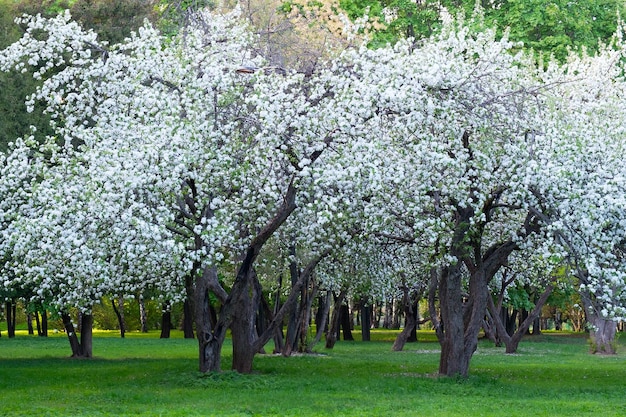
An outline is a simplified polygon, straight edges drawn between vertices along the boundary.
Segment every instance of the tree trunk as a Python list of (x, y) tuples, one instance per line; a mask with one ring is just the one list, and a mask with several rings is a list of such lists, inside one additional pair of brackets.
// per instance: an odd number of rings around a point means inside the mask
[[(300, 303), (296, 303), (295, 308), (291, 310), (291, 311), (288, 317), (285, 345), (284, 347), (283, 355), (287, 356), (291, 355), (292, 352), (297, 350), (297, 339), (299, 331), (299, 318), (302, 305), (302, 295), (301, 293)], [(291, 283), (292, 289), (299, 280), (300, 272), (295, 259), (296, 255), (296, 251), (295, 246), (292, 245), (289, 250), (289, 253), (292, 258), (289, 267)]]
[(340, 318), (341, 308), (344, 299), (346, 295), (346, 291), (342, 289), (339, 295), (335, 298), (334, 302), (333, 311), (331, 316), (330, 325), (328, 331), (326, 335), (326, 343), (325, 347), (328, 349), (332, 349), (334, 346), (338, 338), (337, 335), (339, 331)]
[(231, 293), (233, 309), (231, 327), (230, 325), (233, 349), (233, 358), (232, 369), (242, 373), (250, 373), (252, 370), (253, 361), (256, 351), (253, 346), (257, 336), (255, 329), (255, 314), (258, 308), (259, 288), (255, 285), (257, 281), (254, 269), (250, 269), (248, 273), (249, 277), (237, 290), (234, 286)]
[(35, 311), (35, 319), (37, 331), (38, 336), (41, 336), (42, 334), (41, 322), (40, 320), (38, 311)]
[(309, 345), (309, 351), (312, 351), (313, 347), (318, 343), (323, 335), (328, 330), (327, 328), (329, 315), (331, 300), (331, 295), (332, 295), (330, 291), (326, 291), (326, 295), (324, 297), (320, 296), (318, 299), (318, 310), (316, 316), (316, 334), (313, 340)]
[(72, 321), (70, 315), (66, 313), (62, 313), (62, 319), (64, 326), (70, 345), (72, 353), (71, 357), (82, 357), (82, 349), (77, 335)]
[(70, 315), (66, 313), (61, 314), (64, 326), (70, 345), (72, 352), (72, 358), (92, 358), (92, 338), (93, 316), (89, 314), (83, 314), (80, 316), (81, 324), (81, 333), (80, 342), (72, 321)]
[(141, 327), (140, 331), (143, 333), (148, 333), (148, 324), (147, 311), (143, 294), (139, 294), (139, 299), (140, 319)]
[(400, 302), (399, 300), (394, 299), (393, 304), (393, 311), (392, 318), (391, 329), (400, 329), (401, 318), (402, 318), (403, 313), (403, 309), (399, 306)]
[(340, 321), (341, 327), (343, 334), (343, 341), (353, 341), (354, 339), (351, 331), (352, 325), (349, 306), (346, 304), (342, 304), (340, 308)]
[(589, 317), (591, 326), (590, 331), (591, 353), (596, 354), (616, 354), (616, 339), (615, 341), (617, 327), (617, 323), (614, 321), (595, 314), (590, 314)]
[(189, 299), (185, 299), (183, 306), (183, 331), (185, 339), (191, 339), (195, 338), (193, 327), (193, 310), (192, 303)]
[(89, 314), (82, 314), (81, 332), (81, 336), (80, 341), (82, 352), (82, 358), (91, 358), (93, 355), (93, 336), (93, 315)]
[(411, 336), (415, 331), (417, 324), (417, 318), (416, 309), (418, 305), (418, 301), (412, 302), (410, 291), (403, 279), (402, 289), (403, 293), (402, 302), (406, 317), (404, 329), (397, 336), (392, 347), (392, 351), (402, 351), (404, 346)]
[(112, 307), (117, 318), (120, 331), (120, 334), (121, 338), (125, 338), (125, 333), (126, 329), (124, 317), (123, 312), (123, 297), (119, 297), (119, 308), (117, 307), (114, 299), (111, 299), (111, 301)]
[(385, 310), (383, 322), (383, 328), (387, 329), (391, 329), (392, 328), (393, 306), (393, 300), (388, 298), (385, 302)]
[(34, 331), (32, 323), (32, 313), (27, 313), (27, 330), (29, 335), (34, 335)]
[(41, 330), (38, 329), (38, 335), (41, 337), (47, 337), (48, 335), (48, 318), (46, 309), (43, 309), (41, 313)]
[(162, 309), (161, 325), (161, 329), (160, 338), (164, 339), (165, 338), (170, 338), (171, 328), (172, 328), (171, 319), (171, 312), (169, 304), (163, 304)]
[(204, 373), (209, 372), (221, 372), (221, 351), (226, 332), (227, 326), (215, 327), (212, 324), (212, 317), (210, 309), (209, 289), (211, 280), (217, 281), (217, 270), (215, 266), (206, 268), (201, 274), (197, 274), (194, 289), (194, 300), (196, 327), (199, 349), (199, 370)]
[(461, 280), (461, 269), (459, 264), (444, 269), (439, 287), (439, 294), (441, 313), (441, 320), (444, 331), (441, 346), (441, 352), (439, 370), (440, 375), (453, 376), (458, 375), (467, 376), (469, 368), (469, 359), (464, 348), (465, 343), (464, 330), (463, 299)]
[(7, 333), (9, 338), (14, 338), (16, 329), (16, 303), (12, 300), (6, 300), (6, 307), (7, 329)]
[(361, 325), (362, 341), (370, 341), (371, 339), (370, 335), (371, 331), (371, 306), (367, 303), (367, 299), (363, 298), (361, 301), (361, 313), (362, 321)]

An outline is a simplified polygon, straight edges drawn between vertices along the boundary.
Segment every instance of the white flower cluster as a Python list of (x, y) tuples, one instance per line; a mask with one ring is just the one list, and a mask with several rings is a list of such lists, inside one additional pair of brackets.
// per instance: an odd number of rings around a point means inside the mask
[[(291, 190), (296, 190), (296, 209), (275, 235), (276, 248), (297, 245), (299, 256), (310, 257), (332, 250), (335, 256), (321, 266), (320, 277), (327, 288), (339, 288), (347, 279), (363, 292), (382, 297), (397, 290), (399, 279), (423, 290), (430, 268), (455, 261), (449, 250), (459, 212), (469, 213), (467, 228), (481, 239), (482, 249), (512, 238), (521, 249), (536, 251), (536, 260), (575, 258), (585, 272), (585, 289), (593, 292), (609, 317), (623, 316), (625, 211), (624, 120), (626, 113), (621, 48), (606, 48), (595, 57), (572, 57), (567, 66), (538, 65), (491, 30), (477, 33), (451, 23), (440, 34), (417, 47), (406, 42), (373, 51), (364, 47), (349, 49), (323, 69), (309, 75), (263, 70), (263, 60), (254, 53), (251, 35), (234, 14), (220, 16), (202, 12), (179, 38), (166, 40), (148, 25), (121, 44), (109, 47), (71, 21), (67, 13), (51, 20), (37, 17), (24, 20), (28, 28), (24, 38), (0, 53), (0, 70), (31, 70), (44, 81), (32, 100), (44, 100), (55, 123), (59, 147), (43, 152), (20, 141), (1, 163), (3, 289), (42, 299), (63, 309), (74, 306), (87, 310), (105, 294), (130, 296), (150, 289), (175, 299), (181, 296), (184, 278), (200, 265), (222, 265), (239, 260), (242, 252), (282, 208)], [(266, 261), (267, 268), (284, 268), (284, 263)], [(533, 241), (529, 240), (530, 223), (537, 227)]]

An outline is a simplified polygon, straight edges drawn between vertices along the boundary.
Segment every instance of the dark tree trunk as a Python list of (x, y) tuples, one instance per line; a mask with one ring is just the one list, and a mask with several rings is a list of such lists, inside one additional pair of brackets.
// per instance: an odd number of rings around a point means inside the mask
[(225, 326), (221, 323), (215, 326), (212, 325), (212, 315), (210, 309), (209, 289), (212, 283), (216, 283), (218, 279), (216, 267), (208, 267), (201, 274), (197, 274), (194, 290), (194, 298), (196, 329), (199, 348), (199, 368), (200, 372), (221, 372), (221, 351), (226, 332), (228, 325)]
[(340, 319), (341, 327), (343, 334), (343, 341), (353, 341), (354, 339), (351, 331), (352, 325), (349, 306), (346, 304), (342, 304), (340, 311)]
[(255, 315), (258, 308), (258, 299), (260, 295), (260, 288), (255, 285), (258, 282), (253, 268), (248, 271), (249, 276), (244, 284), (243, 282), (239, 290), (232, 289), (231, 296), (233, 299), (233, 310), (231, 328), (231, 333), (233, 348), (233, 358), (232, 369), (241, 373), (250, 373), (252, 370), (253, 360), (256, 353), (254, 346), (254, 342), (258, 337), (255, 330)]
[(301, 300), (300, 315), (299, 320), (300, 324), (298, 352), (303, 353), (311, 352), (309, 337), (309, 332), (311, 320), (313, 301), (317, 295), (318, 289), (312, 276), (303, 281)]
[(112, 307), (115, 313), (118, 320), (118, 325), (120, 330), (120, 334), (121, 338), (125, 338), (125, 333), (126, 329), (125, 322), (123, 314), (123, 299), (121, 296), (119, 299), (120, 305), (119, 309), (118, 307), (117, 307), (114, 299), (111, 299), (111, 301)]
[(47, 337), (48, 335), (48, 321), (47, 310), (43, 309), (41, 313), (41, 327), (40, 331), (38, 326), (38, 335), (41, 337)]
[(344, 299), (346, 295), (346, 291), (342, 289), (339, 295), (335, 297), (333, 309), (331, 317), (330, 324), (328, 331), (326, 335), (326, 343), (325, 347), (328, 349), (332, 349), (338, 339), (337, 335), (339, 334), (340, 323), (341, 307), (343, 303)]
[(82, 349), (82, 358), (91, 358), (93, 355), (93, 316), (90, 314), (82, 314), (81, 335), (80, 342)]
[[(466, 377), (469, 372), (470, 361), (477, 347), (479, 332), (483, 324), (487, 307), (487, 301), (490, 296), (488, 285), (494, 275), (506, 261), (511, 252), (517, 248), (517, 244), (510, 240), (490, 247), (482, 255), (481, 244), (480, 240), (472, 242), (472, 246), (467, 246), (467, 240), (469, 229), (469, 210), (460, 210), (458, 224), (452, 241), (451, 254), (459, 261), (445, 268), (440, 278), (439, 289), (439, 297), (441, 313), (441, 324), (443, 336), (440, 340), (441, 346), (441, 352), (439, 372), (441, 375)], [(462, 262), (469, 271), (469, 294), (464, 296), (462, 282)]]
[(7, 333), (9, 338), (14, 338), (16, 329), (16, 303), (12, 300), (6, 300), (6, 309), (7, 329)]
[(62, 319), (64, 326), (65, 331), (68, 337), (68, 341), (69, 341), (72, 353), (71, 357), (82, 357), (82, 349), (72, 321), (70, 315), (66, 313), (62, 313)]
[(188, 298), (184, 300), (183, 309), (183, 331), (185, 339), (191, 339), (195, 338), (193, 327), (193, 311), (192, 302)]
[(361, 299), (361, 313), (362, 321), (361, 325), (362, 341), (370, 341), (371, 339), (370, 335), (371, 325), (371, 306), (367, 303), (367, 299)]
[(310, 344), (308, 349), (312, 351), (313, 347), (320, 341), (324, 333), (328, 331), (328, 321), (331, 302), (331, 298), (332, 294), (330, 291), (326, 291), (326, 295), (324, 297), (320, 296), (318, 299), (319, 304), (318, 309), (316, 316), (316, 334), (312, 342)]
[(400, 302), (399, 300), (394, 300), (393, 305), (393, 313), (392, 318), (391, 329), (400, 329), (400, 326), (403, 313), (402, 308), (403, 307), (399, 306)]
[(171, 312), (169, 304), (163, 304), (162, 309), (161, 325), (161, 329), (160, 338), (165, 339), (170, 337), (172, 325), (171, 320)]
[[(292, 352), (297, 350), (297, 341), (299, 330), (299, 320), (302, 302), (296, 304), (295, 308), (290, 313), (288, 317), (285, 346), (283, 351), (283, 355), (287, 356), (291, 355)], [(290, 255), (293, 259), (290, 263), (289, 268), (292, 289), (299, 280), (300, 272), (295, 259), (296, 255), (296, 248), (292, 245), (289, 250)], [(302, 300), (301, 296), (300, 300)]]
[(537, 335), (541, 335), (541, 325), (540, 315), (542, 314), (539, 314), (534, 320), (532, 325), (533, 329), (532, 331), (532, 335), (537, 336)]
[(416, 318), (410, 308), (408, 308), (406, 314), (406, 320), (404, 329), (398, 334), (396, 338), (392, 347), (392, 351), (402, 351), (412, 332), (414, 332), (416, 327)]
[(32, 313), (27, 313), (27, 330), (29, 335), (34, 335), (34, 331), (32, 323)]
[(73, 358), (92, 358), (92, 336), (93, 316), (89, 314), (83, 314), (80, 316), (81, 326), (81, 334), (80, 341), (71, 319), (70, 315), (66, 313), (61, 314), (64, 326), (71, 348)]
[(410, 290), (407, 285), (403, 282), (402, 289), (403, 292), (402, 303), (406, 318), (404, 329), (397, 336), (392, 347), (392, 351), (402, 351), (406, 343), (410, 340), (412, 335), (415, 339), (413, 340), (417, 342), (416, 331), (418, 323), (418, 314), (417, 309), (419, 304), (419, 300), (414, 300), (412, 299)]

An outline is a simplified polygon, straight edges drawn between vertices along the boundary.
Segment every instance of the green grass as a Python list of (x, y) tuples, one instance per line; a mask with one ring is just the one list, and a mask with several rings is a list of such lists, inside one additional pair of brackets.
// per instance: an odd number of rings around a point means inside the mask
[[(466, 380), (435, 377), (438, 363), (438, 347), (431, 332), (420, 333), (418, 343), (408, 344), (403, 352), (390, 352), (394, 332), (373, 332), (373, 342), (339, 342), (331, 352), (319, 346), (317, 355), (290, 357), (259, 355), (255, 360), (253, 375), (241, 375), (228, 371), (218, 374), (201, 375), (197, 370), (197, 341), (183, 339), (178, 332), (170, 340), (160, 340), (157, 333), (130, 333), (126, 339), (119, 339), (114, 332), (98, 332), (94, 340), (94, 360), (69, 360), (69, 347), (64, 335), (55, 335), (46, 339), (20, 334), (10, 341), (4, 332), (0, 340), (0, 416), (249, 416), (565, 416), (626, 416), (626, 355), (622, 353), (612, 357), (590, 355), (584, 336), (548, 334), (523, 340), (518, 355), (507, 355), (487, 342), (481, 342), (472, 362), (471, 376)], [(225, 348), (224, 369), (230, 367), (229, 344)]]

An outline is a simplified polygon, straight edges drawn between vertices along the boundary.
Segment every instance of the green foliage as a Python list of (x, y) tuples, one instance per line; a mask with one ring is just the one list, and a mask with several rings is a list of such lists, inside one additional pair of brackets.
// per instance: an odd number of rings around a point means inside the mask
[(608, 41), (617, 28), (617, 12), (623, 13), (625, 9), (624, 3), (616, 0), (509, 0), (499, 2), (491, 8), (486, 8), (485, 13), (487, 24), (496, 25), (501, 29), (510, 28), (510, 38), (515, 41), (522, 41), (527, 48), (531, 48), (538, 52), (553, 54), (556, 59), (563, 60), (566, 56), (569, 48), (575, 49), (586, 48), (592, 51), (597, 49), (598, 40)]
[[(517, 355), (506, 355), (489, 343), (481, 343), (473, 363), (474, 370), (469, 380), (433, 377), (439, 358), (437, 342), (421, 342), (407, 346), (406, 352), (390, 352), (391, 342), (339, 342), (332, 351), (321, 350), (320, 354), (287, 358), (273, 355), (261, 355), (255, 361), (256, 374), (243, 375), (226, 371), (220, 374), (200, 374), (192, 370), (197, 360), (197, 340), (184, 339), (179, 331), (170, 340), (159, 340), (157, 331), (146, 335), (131, 333), (123, 340), (113, 333), (94, 335), (94, 360), (67, 360), (68, 348), (65, 336), (60, 334), (46, 339), (19, 335), (16, 339), (0, 338), (0, 350), (3, 362), (0, 368), (0, 389), (4, 394), (0, 414), (6, 416), (48, 415), (63, 416), (117, 416), (132, 415), (155, 416), (241, 416), (245, 415), (282, 416), (348, 416), (377, 415), (392, 416), (425, 415), (456, 416), (501, 415), (504, 409), (508, 416), (596, 416), (601, 409), (603, 416), (623, 416), (626, 412), (623, 400), (623, 382), (626, 378), (626, 356), (602, 357), (588, 355), (584, 336), (549, 334), (524, 340)], [(229, 355), (224, 367), (229, 368)]]
[[(599, 40), (607, 42), (616, 31), (618, 11), (623, 17), (626, 10), (626, 3), (617, 0), (483, 0), (477, 3), (483, 8), (484, 24), (490, 27), (497, 27), (502, 34), (508, 28), (511, 40), (523, 42), (526, 48), (533, 49), (538, 53), (551, 54), (558, 60), (562, 60), (566, 57), (568, 49), (595, 51)], [(473, 0), (414, 1), (408, 0), (387, 0), (383, 1), (361, 0), (341, 0), (340, 5), (350, 18), (355, 19), (367, 15), (387, 23), (383, 28), (375, 32), (372, 45), (377, 46), (395, 42), (398, 38), (405, 37), (421, 38), (431, 35), (439, 26), (439, 15), (442, 5), (453, 15), (462, 14), (470, 16), (474, 13), (477, 2)]]
[(372, 47), (383, 46), (389, 43), (393, 44), (400, 38), (406, 37), (419, 39), (430, 36), (439, 26), (439, 14), (440, 2), (433, 0), (414, 1), (408, 0), (387, 0), (383, 1), (357, 0), (340, 0), (340, 6), (351, 19), (359, 18), (365, 15), (384, 24), (382, 28), (375, 32), (371, 43)]

